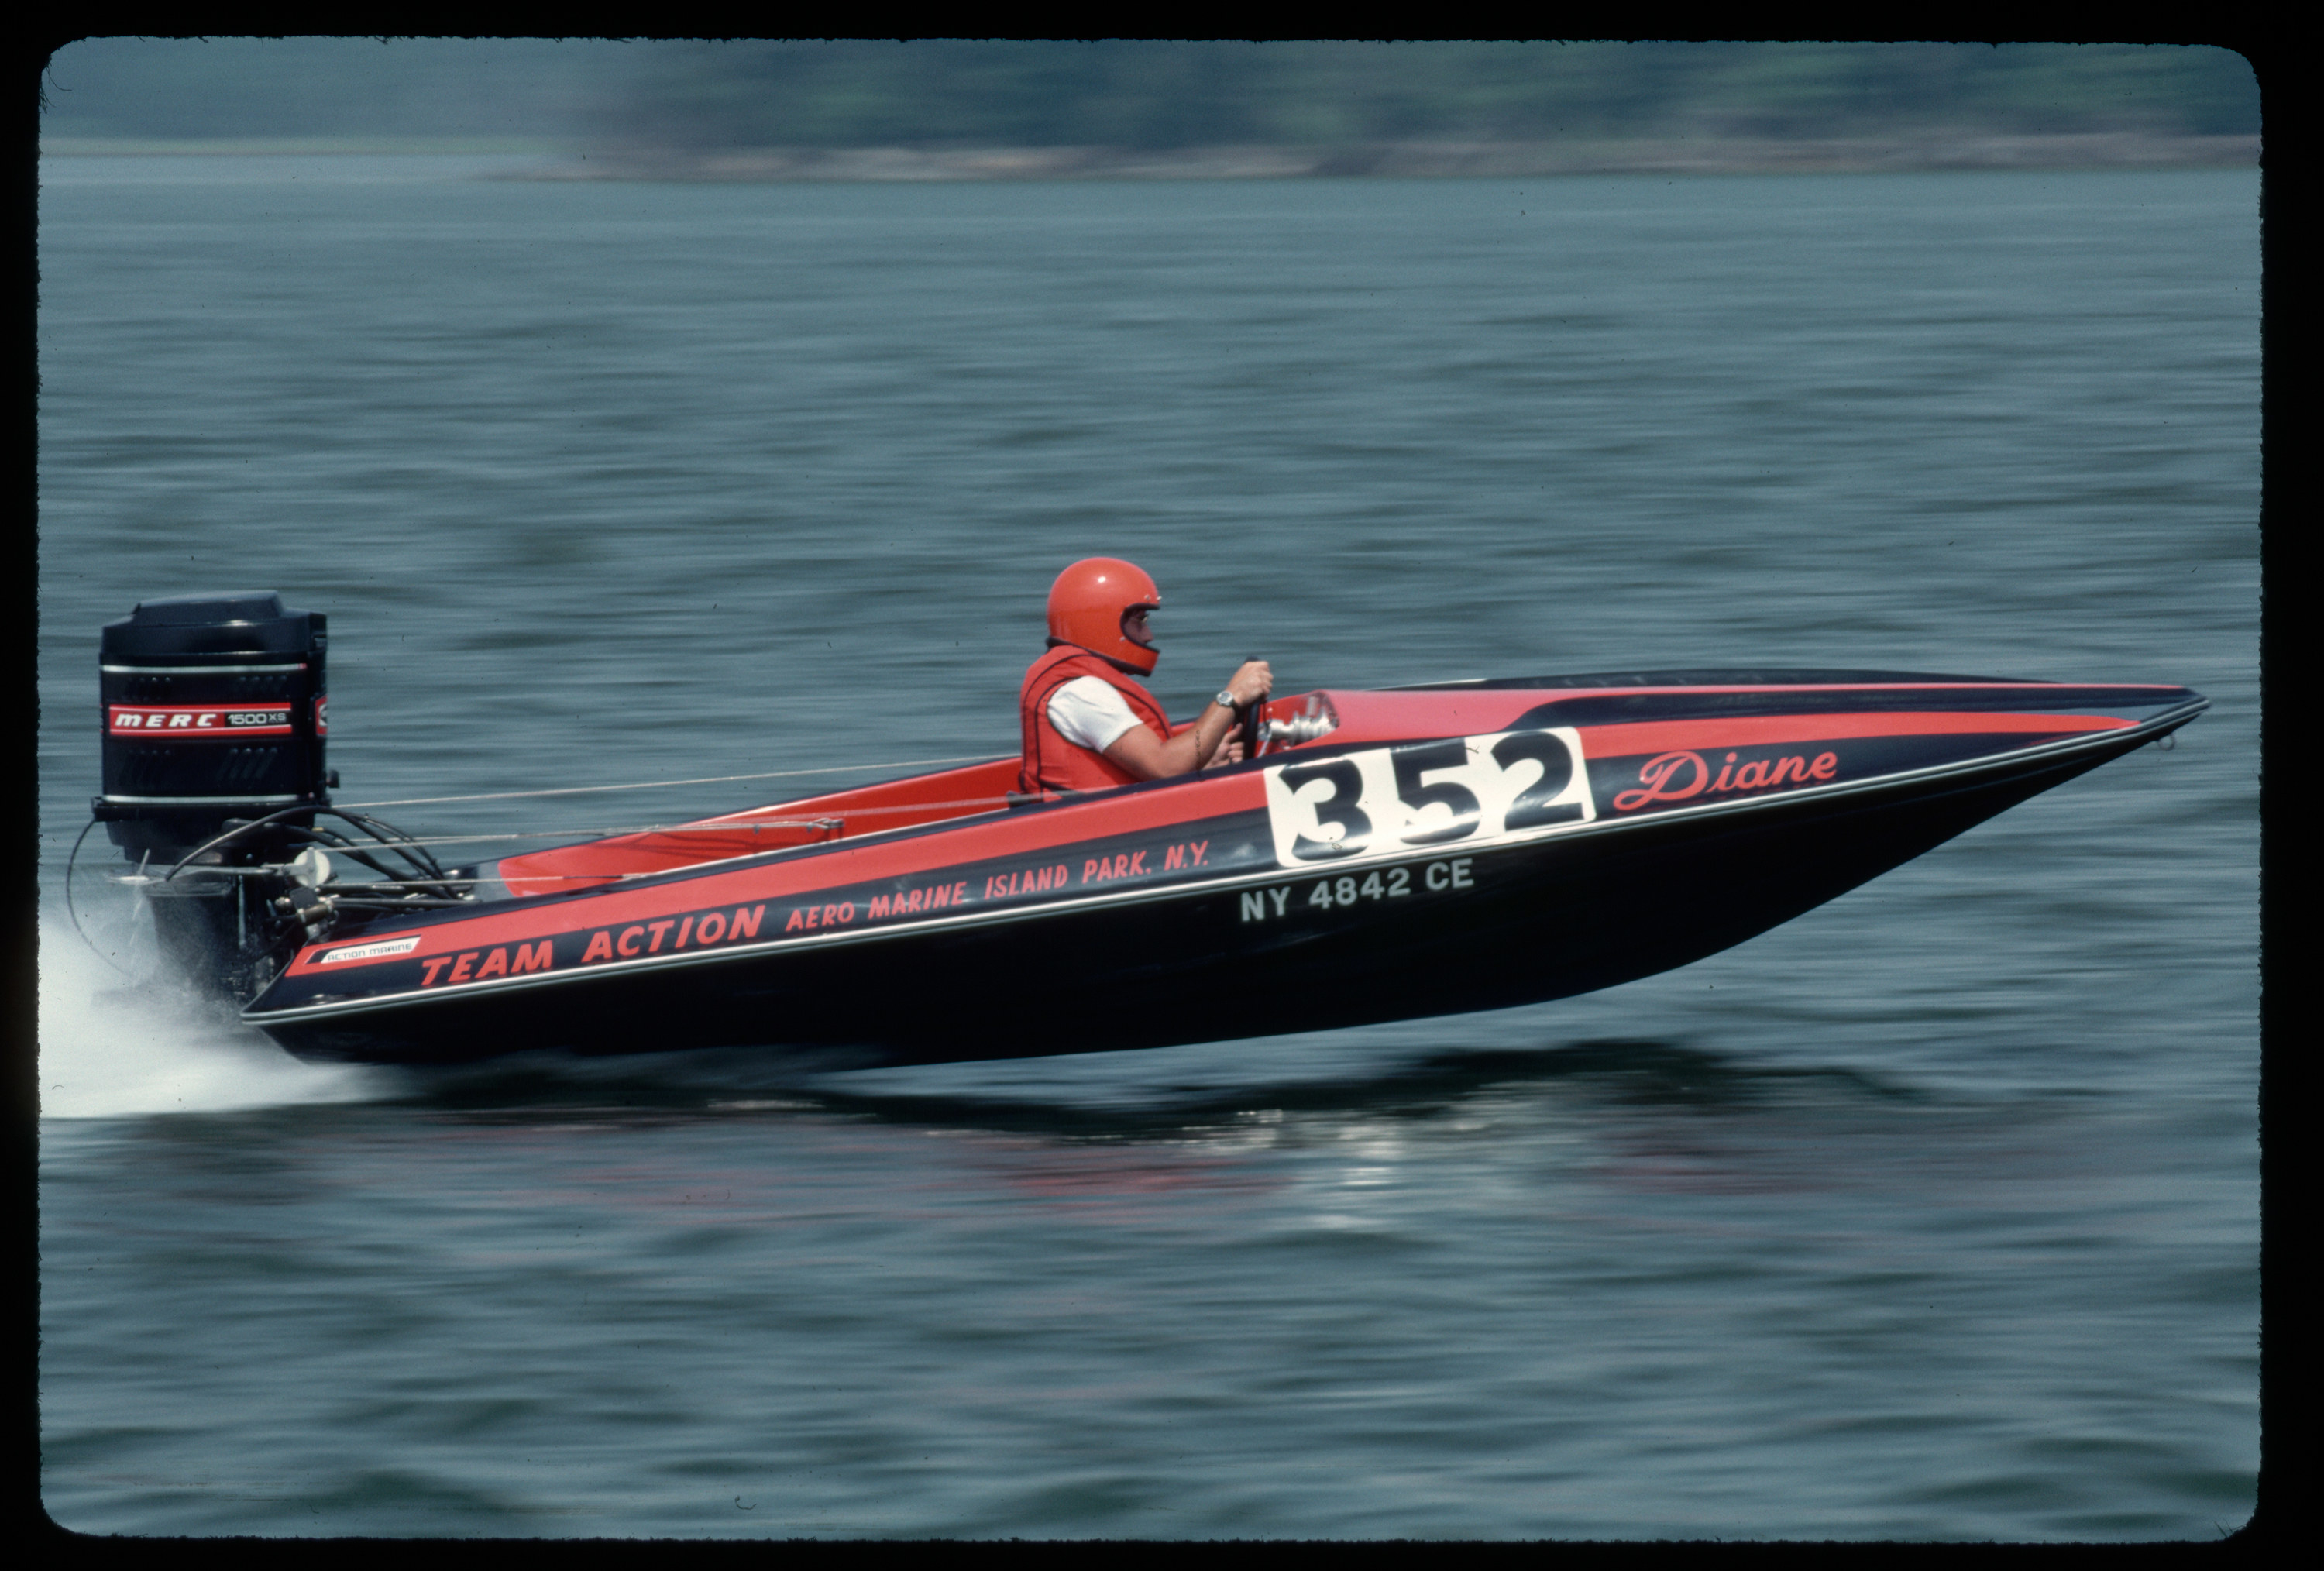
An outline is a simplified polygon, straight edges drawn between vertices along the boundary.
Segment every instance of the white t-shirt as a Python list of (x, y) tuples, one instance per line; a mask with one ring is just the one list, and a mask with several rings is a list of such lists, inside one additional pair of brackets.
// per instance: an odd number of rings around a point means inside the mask
[(1131, 710), (1118, 688), (1098, 677), (1084, 676), (1062, 685), (1053, 692), (1047, 706), (1047, 717), (1058, 732), (1069, 741), (1100, 753), (1142, 723)]

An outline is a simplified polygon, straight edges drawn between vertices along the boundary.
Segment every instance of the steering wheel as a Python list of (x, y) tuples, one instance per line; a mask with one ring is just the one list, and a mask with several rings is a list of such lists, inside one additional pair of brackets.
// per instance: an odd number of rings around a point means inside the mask
[[(1265, 725), (1263, 714), (1267, 699), (1261, 698), (1241, 707), (1238, 712), (1240, 734), (1246, 762), (1259, 756), (1265, 740)], [(1250, 661), (1259, 658), (1252, 655)]]

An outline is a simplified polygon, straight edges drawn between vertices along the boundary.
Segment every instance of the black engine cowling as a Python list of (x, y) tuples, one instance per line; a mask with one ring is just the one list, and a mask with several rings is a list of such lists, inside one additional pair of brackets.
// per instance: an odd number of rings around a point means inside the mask
[(244, 592), (148, 600), (102, 631), (100, 659), (103, 716), (102, 790), (92, 809), (115, 844), (133, 855), (175, 859), (222, 833), (230, 818), (255, 819), (300, 807), (326, 805), (326, 615), (286, 607), (274, 592)]
[[(162, 947), (186, 975), (238, 998), (248, 998), (277, 967), (305, 931), (278, 903), (299, 892), (268, 864), (281, 864), (313, 839), (314, 809), (327, 807), (335, 778), (326, 770), (326, 616), (285, 607), (279, 594), (263, 590), (145, 600), (127, 618), (106, 625), (100, 643), (102, 790), (91, 808), (115, 844), (151, 874), (139, 877)], [(254, 827), (206, 850), (240, 822)]]

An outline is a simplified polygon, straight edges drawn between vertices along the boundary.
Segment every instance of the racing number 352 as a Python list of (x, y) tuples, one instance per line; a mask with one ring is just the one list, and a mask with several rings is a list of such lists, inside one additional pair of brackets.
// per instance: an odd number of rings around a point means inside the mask
[(1412, 848), (1501, 836), (1593, 820), (1596, 816), (1577, 735), (1568, 727), (1428, 742), (1360, 752), (1266, 771), (1269, 813), (1279, 864), (1290, 866), (1404, 853)]

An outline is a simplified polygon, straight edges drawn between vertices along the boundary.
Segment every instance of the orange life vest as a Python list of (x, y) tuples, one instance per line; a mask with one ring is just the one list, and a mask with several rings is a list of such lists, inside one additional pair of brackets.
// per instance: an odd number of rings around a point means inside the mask
[(1057, 645), (1031, 663), (1020, 690), (1023, 756), (1018, 790), (1028, 794), (1060, 790), (1093, 790), (1135, 782), (1138, 778), (1098, 752), (1070, 741), (1056, 729), (1047, 713), (1049, 700), (1059, 688), (1082, 677), (1097, 677), (1119, 691), (1132, 711), (1163, 741), (1168, 741), (1171, 730), (1163, 708), (1144, 688), (1106, 660), (1074, 645)]

